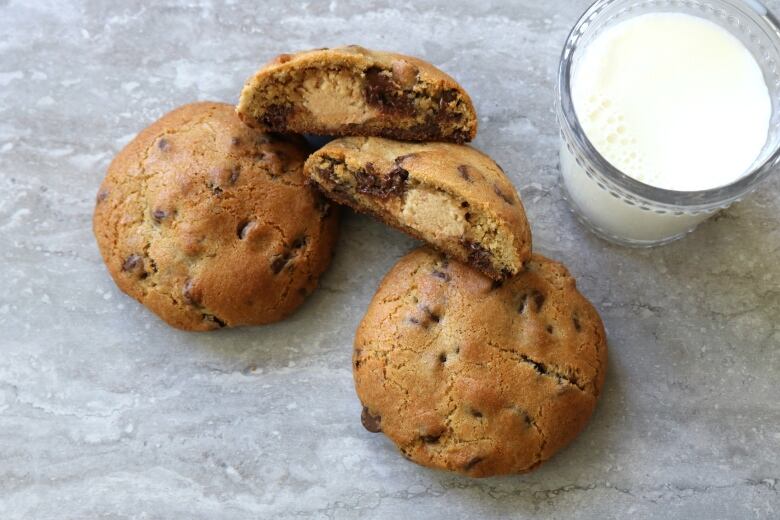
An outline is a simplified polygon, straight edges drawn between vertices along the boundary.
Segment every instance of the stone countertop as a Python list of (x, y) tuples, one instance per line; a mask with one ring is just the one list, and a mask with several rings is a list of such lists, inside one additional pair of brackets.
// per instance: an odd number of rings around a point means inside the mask
[[(387, 1), (275, 2), (83, 2), (0, 0), (0, 384), (0, 519), (161, 518), (606, 518), (625, 514), (643, 518), (777, 518), (780, 513), (780, 225), (780, 176), (770, 180), (758, 193), (709, 222), (683, 241), (655, 250), (625, 250), (594, 238), (570, 215), (557, 182), (557, 129), (552, 108), (554, 79), (561, 43), (587, 2), (558, 0), (391, 2)], [(381, 277), (415, 242), (364, 217), (346, 216), (334, 264), (309, 302), (289, 320), (272, 326), (191, 335), (171, 329), (115, 288), (100, 260), (90, 227), (94, 196), (110, 159), (142, 128), (175, 106), (198, 99), (235, 101), (245, 78), (276, 53), (351, 43), (425, 57), (457, 78), (473, 96), (482, 124), (476, 145), (498, 159), (520, 190), (532, 225), (537, 250), (565, 262), (604, 318), (610, 341), (609, 373), (603, 398), (589, 427), (571, 446), (531, 475), (475, 480), (426, 469), (405, 461), (385, 438), (362, 429), (350, 368), (352, 335)]]

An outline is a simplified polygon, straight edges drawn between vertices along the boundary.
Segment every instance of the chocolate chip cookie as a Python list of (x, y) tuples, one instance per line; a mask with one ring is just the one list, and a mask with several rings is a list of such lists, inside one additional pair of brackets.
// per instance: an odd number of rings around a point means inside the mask
[(205, 102), (183, 106), (166, 115), (143, 131), (119, 153), (111, 164), (97, 196), (93, 228), (103, 258), (117, 286), (176, 328), (203, 331), (229, 326), (262, 324), (281, 320), (298, 307), (317, 285), (318, 278), (328, 265), (337, 232), (337, 215), (328, 202), (308, 183), (301, 170), (308, 150), (302, 140), (261, 133), (242, 124), (231, 105)]
[(238, 114), (245, 123), (263, 130), (342, 136), (379, 136), (418, 141), (470, 141), (477, 133), (477, 118), (470, 97), (452, 78), (432, 65), (419, 59), (394, 53), (373, 51), (357, 46), (350, 46), (280, 55), (249, 79), (243, 89), (237, 109)]
[(564, 447), (583, 429), (593, 411), (603, 383), (607, 362), (607, 350), (603, 325), (592, 305), (577, 291), (574, 279), (563, 265), (535, 254), (523, 273), (499, 283), (492, 281), (466, 265), (448, 259), (427, 247), (407, 254), (384, 278), (357, 331), (353, 357), (353, 372), (358, 396), (363, 405), (362, 421), (368, 431), (385, 433), (410, 460), (423, 465), (478, 477), (531, 471)]
[(494, 279), (499, 279), (516, 274), (531, 255), (531, 234), (522, 203), (512, 184), (497, 164), (486, 155), (469, 146), (444, 143), (409, 143), (373, 137), (349, 137), (332, 141), (308, 158), (304, 172), (317, 183), (328, 197), (362, 212), (372, 214), (386, 223), (423, 240), (454, 257), (473, 266)]

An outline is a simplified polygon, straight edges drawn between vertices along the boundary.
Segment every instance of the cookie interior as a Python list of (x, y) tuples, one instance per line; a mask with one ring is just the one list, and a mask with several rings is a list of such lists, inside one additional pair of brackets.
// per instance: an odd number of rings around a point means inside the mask
[[(410, 140), (442, 140), (458, 142), (470, 141), (475, 132), (475, 119), (472, 105), (459, 90), (445, 83), (425, 81), (416, 64), (401, 58), (382, 64), (347, 58), (337, 60), (324, 58), (320, 60), (307, 60), (305, 66), (292, 63), (262, 71), (244, 87), (237, 111), (246, 122), (274, 131), (334, 135), (374, 135)], [(286, 63), (284, 55), (276, 62)]]
[(386, 174), (378, 173), (370, 163), (359, 167), (330, 156), (314, 156), (315, 164), (307, 164), (307, 172), (325, 191), (328, 196), (359, 211), (371, 214), (388, 224), (427, 242), (458, 259), (471, 265), (496, 280), (515, 274), (521, 270), (523, 261), (519, 254), (515, 235), (483, 207), (471, 203), (463, 198), (417, 178), (398, 164)]

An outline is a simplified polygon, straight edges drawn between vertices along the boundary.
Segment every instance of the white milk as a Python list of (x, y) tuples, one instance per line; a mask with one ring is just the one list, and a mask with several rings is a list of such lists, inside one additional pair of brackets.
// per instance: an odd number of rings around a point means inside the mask
[[(585, 48), (572, 77), (572, 98), (579, 121), (588, 138), (603, 157), (628, 176), (649, 185), (676, 191), (706, 190), (730, 184), (746, 174), (760, 153), (767, 139), (772, 108), (769, 93), (758, 63), (744, 45), (728, 31), (704, 19), (680, 13), (652, 13), (631, 18), (606, 29)], [(570, 197), (592, 223), (608, 234), (639, 241), (655, 241), (687, 231), (709, 215), (661, 215), (630, 206), (608, 194), (591, 181), (564, 146), (561, 155), (562, 176)]]

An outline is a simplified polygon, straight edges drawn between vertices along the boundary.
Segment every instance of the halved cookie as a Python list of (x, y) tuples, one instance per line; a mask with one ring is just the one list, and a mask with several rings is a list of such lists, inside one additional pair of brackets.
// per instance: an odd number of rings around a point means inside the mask
[(496, 280), (518, 273), (531, 255), (531, 234), (522, 203), (512, 184), (497, 164), (486, 155), (469, 146), (444, 143), (411, 143), (373, 137), (337, 138), (309, 157), (304, 167), (305, 174), (317, 183), (328, 197), (362, 212), (371, 214), (388, 224), (429, 243), (440, 250), (474, 267)]
[(243, 88), (237, 108), (238, 115), (246, 124), (267, 131), (346, 136), (381, 136), (404, 140), (465, 142), (475, 138), (478, 121), (470, 97), (451, 77), (427, 62), (411, 57), (393, 53), (372, 51), (358, 46), (334, 48), (280, 55), (250, 78)]

